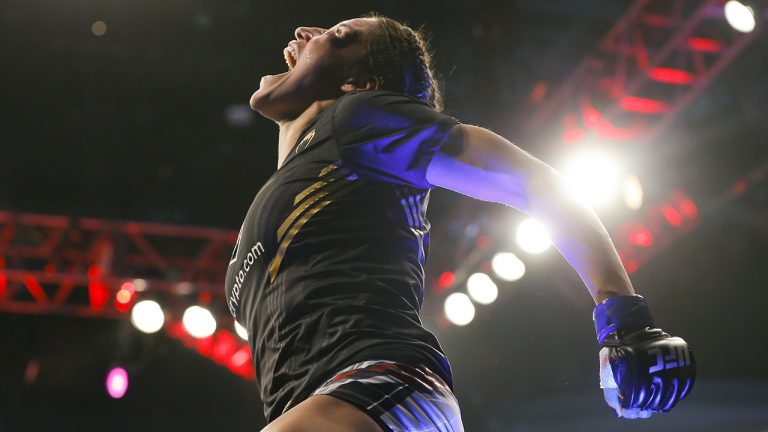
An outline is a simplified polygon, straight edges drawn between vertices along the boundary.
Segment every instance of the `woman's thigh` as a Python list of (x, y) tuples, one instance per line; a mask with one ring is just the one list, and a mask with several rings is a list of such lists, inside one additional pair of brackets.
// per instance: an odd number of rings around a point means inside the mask
[(316, 395), (308, 398), (283, 414), (260, 432), (382, 432), (382, 428), (367, 414), (353, 405), (335, 397), (327, 395)]

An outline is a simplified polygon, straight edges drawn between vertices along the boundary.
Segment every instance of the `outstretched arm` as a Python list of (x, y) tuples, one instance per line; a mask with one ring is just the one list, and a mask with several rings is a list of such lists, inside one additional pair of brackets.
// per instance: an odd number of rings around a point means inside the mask
[(654, 412), (667, 412), (690, 392), (695, 378), (695, 364), (692, 353), (684, 340), (669, 335), (656, 327), (644, 299), (635, 295), (630, 280), (604, 227), (590, 207), (572, 197), (567, 188), (566, 180), (555, 170), (498, 135), (484, 128), (467, 125), (457, 125), (451, 131), (440, 151), (433, 158), (427, 170), (427, 181), (432, 184), (483, 200), (498, 202), (512, 206), (533, 216), (545, 224), (556, 247), (584, 281), (597, 306), (594, 316), (600, 350), (600, 380), (606, 402), (620, 416), (628, 418), (647, 418)]
[(569, 194), (564, 177), (548, 165), (532, 156), (502, 137), (482, 127), (460, 124), (453, 128), (442, 149), (457, 149), (455, 154), (449, 155), (444, 151), (437, 153), (428, 168), (427, 179), (431, 184), (482, 200), (502, 203), (516, 208), (531, 215), (546, 226), (555, 246), (582, 278), (596, 304), (617, 295), (633, 295), (634, 291), (628, 276), (604, 227), (592, 209)]

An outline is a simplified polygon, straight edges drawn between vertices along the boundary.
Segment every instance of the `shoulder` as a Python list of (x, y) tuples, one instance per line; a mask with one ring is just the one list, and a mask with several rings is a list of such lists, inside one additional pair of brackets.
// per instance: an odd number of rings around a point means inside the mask
[(334, 114), (334, 122), (338, 127), (356, 129), (354, 128), (376, 126), (382, 128), (392, 129), (405, 128), (437, 122), (451, 121), (455, 123), (455, 119), (437, 112), (425, 103), (413, 97), (400, 93), (384, 90), (375, 90), (347, 94), (341, 97), (336, 106)]
[(428, 105), (411, 96), (386, 90), (373, 90), (346, 94), (340, 98), (335, 110), (337, 115), (343, 115), (353, 116), (358, 115), (362, 112), (368, 115), (377, 113), (387, 113), (392, 115), (396, 115), (401, 111), (431, 109)]

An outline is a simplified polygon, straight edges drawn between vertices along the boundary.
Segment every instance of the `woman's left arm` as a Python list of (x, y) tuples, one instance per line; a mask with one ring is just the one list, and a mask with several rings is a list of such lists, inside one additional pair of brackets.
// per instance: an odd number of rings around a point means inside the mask
[(590, 207), (574, 198), (568, 191), (565, 179), (554, 169), (487, 129), (466, 125), (457, 125), (450, 132), (438, 153), (434, 155), (427, 169), (427, 183), (483, 200), (504, 203), (528, 213), (546, 225), (554, 244), (586, 284), (597, 306), (593, 314), (600, 351), (600, 381), (606, 402), (620, 416), (628, 418), (647, 418), (654, 412), (667, 412), (689, 393), (694, 383), (696, 371), (693, 353), (683, 339), (671, 336), (656, 327), (645, 300), (635, 295), (630, 280), (604, 227)]
[(427, 181), (431, 184), (482, 200), (502, 203), (516, 208), (531, 215), (545, 225), (555, 246), (582, 278), (596, 304), (618, 295), (633, 295), (634, 291), (628, 276), (604, 227), (592, 209), (586, 204), (573, 197), (568, 191), (565, 178), (553, 168), (519, 148), (504, 138), (484, 128), (460, 123), (452, 129), (442, 149), (460, 149), (450, 156), (444, 151), (436, 153), (427, 170)]

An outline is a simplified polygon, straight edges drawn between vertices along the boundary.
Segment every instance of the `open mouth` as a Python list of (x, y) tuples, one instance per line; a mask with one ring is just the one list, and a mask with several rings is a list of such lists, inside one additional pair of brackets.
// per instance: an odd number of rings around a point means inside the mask
[(293, 69), (297, 63), (298, 55), (298, 49), (297, 45), (295, 41), (291, 41), (288, 45), (283, 52), (285, 60), (288, 66), (289, 71)]

